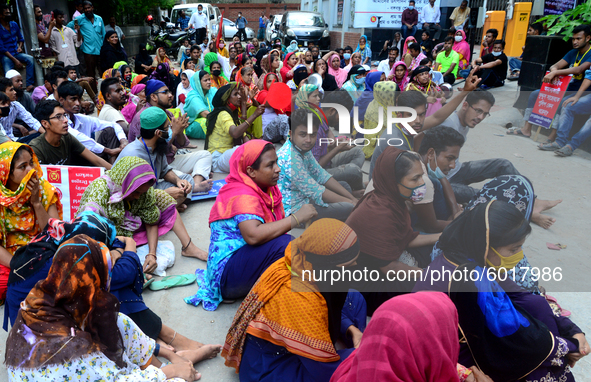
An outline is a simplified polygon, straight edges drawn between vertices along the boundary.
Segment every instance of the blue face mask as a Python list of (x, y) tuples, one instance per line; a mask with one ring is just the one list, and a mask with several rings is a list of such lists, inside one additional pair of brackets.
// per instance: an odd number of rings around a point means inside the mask
[(412, 188), (410, 188), (406, 186), (401, 183), (399, 183), (401, 186), (407, 189), (412, 191), (410, 196), (406, 196), (401, 193), (400, 194), (403, 198), (407, 199), (414, 203), (420, 202), (423, 199), (426, 192), (426, 184), (423, 183), (422, 185)]
[(414, 10), (414, 6), (409, 6), (408, 9), (410, 10)]
[(502, 51), (498, 52), (492, 51), (494, 52), (491, 52), (493, 56), (500, 56), (502, 53)]
[(345, 60), (349, 60), (351, 58), (351, 54), (349, 53), (345, 53), (344, 52), (343, 57)]
[(430, 164), (427, 164), (428, 175), (437, 179), (441, 179), (446, 177), (446, 176), (438, 166), (437, 166), (435, 171), (432, 170)]
[(357, 85), (361, 85), (365, 83), (365, 77), (356, 77), (354, 80), (354, 81)]

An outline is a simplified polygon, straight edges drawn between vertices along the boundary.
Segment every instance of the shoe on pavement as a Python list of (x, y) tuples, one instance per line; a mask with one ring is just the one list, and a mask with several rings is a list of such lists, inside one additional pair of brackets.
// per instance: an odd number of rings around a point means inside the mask
[(556, 155), (562, 157), (567, 157), (572, 155), (573, 154), (573, 150), (572, 149), (569, 145), (566, 145), (554, 152), (555, 154)]
[(553, 142), (542, 143), (537, 147), (541, 150), (546, 151), (556, 151), (561, 149), (561, 146), (557, 143), (555, 141)]

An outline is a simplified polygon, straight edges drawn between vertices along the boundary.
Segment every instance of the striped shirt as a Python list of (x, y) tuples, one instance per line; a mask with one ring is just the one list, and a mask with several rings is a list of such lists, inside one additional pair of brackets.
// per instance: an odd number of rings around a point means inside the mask
[(5, 117), (0, 118), (0, 123), (3, 133), (11, 139), (16, 140), (13, 134), (13, 124), (17, 118), (21, 119), (26, 125), (32, 128), (37, 131), (42, 127), (39, 121), (32, 116), (19, 102), (15, 101), (10, 103), (10, 108), (9, 115)]

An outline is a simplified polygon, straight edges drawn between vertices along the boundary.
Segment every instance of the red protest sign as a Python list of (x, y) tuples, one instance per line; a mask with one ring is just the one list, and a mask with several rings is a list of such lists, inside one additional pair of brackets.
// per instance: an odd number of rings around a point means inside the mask
[(548, 129), (551, 125), (552, 121), (558, 110), (560, 104), (572, 77), (573, 76), (555, 76), (550, 83), (543, 82), (531, 115), (528, 121), (533, 124), (541, 126)]

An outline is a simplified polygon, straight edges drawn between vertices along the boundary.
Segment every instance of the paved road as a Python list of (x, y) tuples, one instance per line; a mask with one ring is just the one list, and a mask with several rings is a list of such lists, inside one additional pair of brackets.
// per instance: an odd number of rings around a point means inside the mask
[[(533, 225), (533, 232), (525, 243), (524, 250), (533, 266), (544, 267), (563, 267), (563, 280), (556, 283), (542, 283), (550, 294), (557, 297), (562, 307), (571, 311), (573, 320), (588, 334), (591, 330), (591, 293), (591, 285), (588, 281), (591, 265), (588, 254), (588, 246), (591, 223), (588, 218), (591, 207), (591, 155), (578, 152), (571, 158), (557, 158), (551, 153), (539, 151), (532, 140), (517, 137), (497, 136), (505, 133), (504, 125), (508, 122), (518, 123), (520, 116), (511, 106), (516, 96), (516, 83), (510, 83), (503, 89), (493, 90), (497, 101), (491, 116), (469, 133), (469, 138), (461, 153), (462, 161), (497, 157), (501, 157), (511, 160), (521, 172), (533, 182), (536, 194), (542, 199), (563, 199), (563, 203), (548, 213), (558, 220), (548, 231)], [(227, 330), (239, 305), (221, 305), (217, 311), (211, 312), (185, 304), (183, 298), (196, 293), (197, 285), (157, 292), (146, 291), (144, 295), (146, 302), (162, 319), (165, 324), (190, 337), (205, 343), (223, 343)], [(203, 249), (208, 249), (210, 231), (207, 222), (212, 202), (192, 203), (182, 217), (194, 242)], [(203, 375), (203, 381), (238, 381), (237, 375), (223, 364), (223, 359), (219, 358), (198, 364), (197, 368)], [(180, 243), (173, 234), (167, 234), (161, 239), (173, 241), (177, 250), (176, 264), (169, 270), (169, 274), (193, 273), (196, 268), (205, 268), (205, 262), (180, 256)], [(591, 380), (591, 364), (585, 357), (573, 370), (578, 381)], [(567, 244), (568, 248), (559, 252), (546, 249), (546, 242)], [(7, 380), (3, 364), (0, 368), (0, 382)], [(0, 342), (5, 342), (7, 334), (0, 330)], [(198, 146), (203, 147), (203, 141), (197, 141)], [(366, 170), (370, 167), (366, 161)]]

